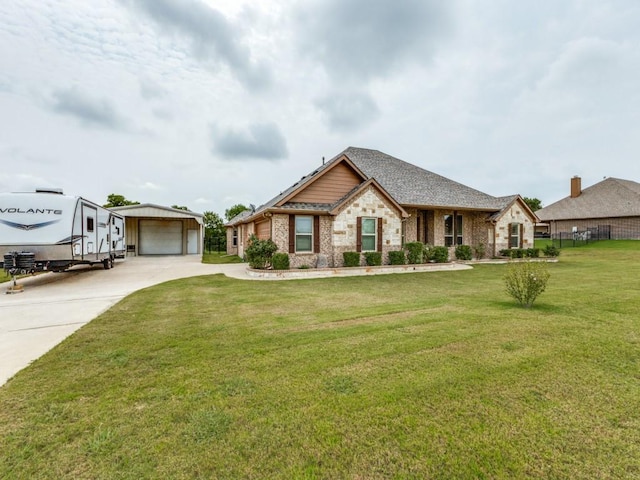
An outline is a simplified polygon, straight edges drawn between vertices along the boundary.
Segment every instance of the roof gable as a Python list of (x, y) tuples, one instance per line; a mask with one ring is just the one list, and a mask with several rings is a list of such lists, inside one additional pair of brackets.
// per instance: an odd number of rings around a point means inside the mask
[(350, 162), (348, 158), (344, 157), (328, 164), (324, 169), (315, 171), (308, 176), (303, 178), (308, 180), (298, 185), (300, 186), (275, 204), (281, 206), (289, 202), (300, 203), (332, 204), (342, 198), (355, 187), (363, 182), (365, 178), (361, 172)]
[(640, 184), (632, 181), (609, 177), (583, 190), (579, 196), (573, 198), (569, 196), (537, 211), (537, 216), (543, 221), (570, 219), (640, 216)]
[(498, 212), (494, 213), (490, 218), (491, 221), (499, 221), (510, 209), (514, 204), (518, 203), (519, 205), (530, 218), (536, 224), (539, 220), (535, 212), (533, 212), (529, 206), (520, 195), (511, 195), (513, 196), (501, 197), (496, 200), (503, 200), (504, 204), (503, 208)]
[(333, 215), (338, 214), (340, 210), (344, 208), (352, 199), (371, 186), (381, 194), (381, 196), (395, 208), (396, 208), (402, 217), (406, 219), (410, 215), (395, 201), (375, 179), (369, 179), (357, 187), (335, 204), (330, 212)]

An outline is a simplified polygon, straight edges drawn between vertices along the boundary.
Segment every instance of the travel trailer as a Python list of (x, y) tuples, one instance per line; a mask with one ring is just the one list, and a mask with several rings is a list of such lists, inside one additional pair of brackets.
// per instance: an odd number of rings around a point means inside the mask
[(38, 271), (63, 271), (75, 265), (82, 264), (91, 265), (101, 263), (106, 270), (113, 266), (114, 259), (125, 257), (126, 250), (124, 217), (83, 198), (65, 195), (58, 189), (39, 189), (34, 192), (16, 193), (0, 193), (0, 258), (3, 262), (3, 268), (9, 272), (32, 273)]

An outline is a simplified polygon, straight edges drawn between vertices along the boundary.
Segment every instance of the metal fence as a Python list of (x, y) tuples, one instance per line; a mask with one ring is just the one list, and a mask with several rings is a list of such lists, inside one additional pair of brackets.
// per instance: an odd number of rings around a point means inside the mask
[(551, 236), (552, 244), (558, 248), (575, 247), (584, 245), (602, 240), (607, 240), (611, 239), (611, 225), (599, 225), (595, 227), (590, 227), (584, 230), (576, 230), (569, 232), (563, 232), (553, 233)]
[(226, 252), (226, 237), (212, 237), (210, 238), (205, 238), (204, 247), (205, 245), (205, 253), (217, 252), (219, 253)]

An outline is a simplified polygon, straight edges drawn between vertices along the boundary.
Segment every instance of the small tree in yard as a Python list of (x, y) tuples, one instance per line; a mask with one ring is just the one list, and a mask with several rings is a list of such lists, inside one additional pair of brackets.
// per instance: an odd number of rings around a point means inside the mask
[(546, 264), (538, 262), (525, 261), (527, 262), (517, 262), (511, 263), (508, 267), (508, 271), (505, 276), (506, 288), (507, 292), (511, 296), (522, 306), (529, 309), (537, 297), (544, 292), (550, 275)]
[(271, 239), (263, 240), (258, 239), (255, 235), (251, 235), (249, 239), (248, 247), (246, 248), (245, 253), (248, 262), (251, 268), (260, 269), (266, 269), (271, 266), (271, 263), (273, 255), (277, 250), (277, 246)]

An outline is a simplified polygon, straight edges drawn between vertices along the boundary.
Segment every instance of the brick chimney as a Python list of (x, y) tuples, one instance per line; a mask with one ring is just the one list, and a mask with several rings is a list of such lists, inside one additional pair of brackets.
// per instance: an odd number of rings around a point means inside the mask
[(578, 197), (581, 193), (581, 177), (577, 176), (575, 176), (571, 178), (571, 193), (569, 197), (574, 198)]

